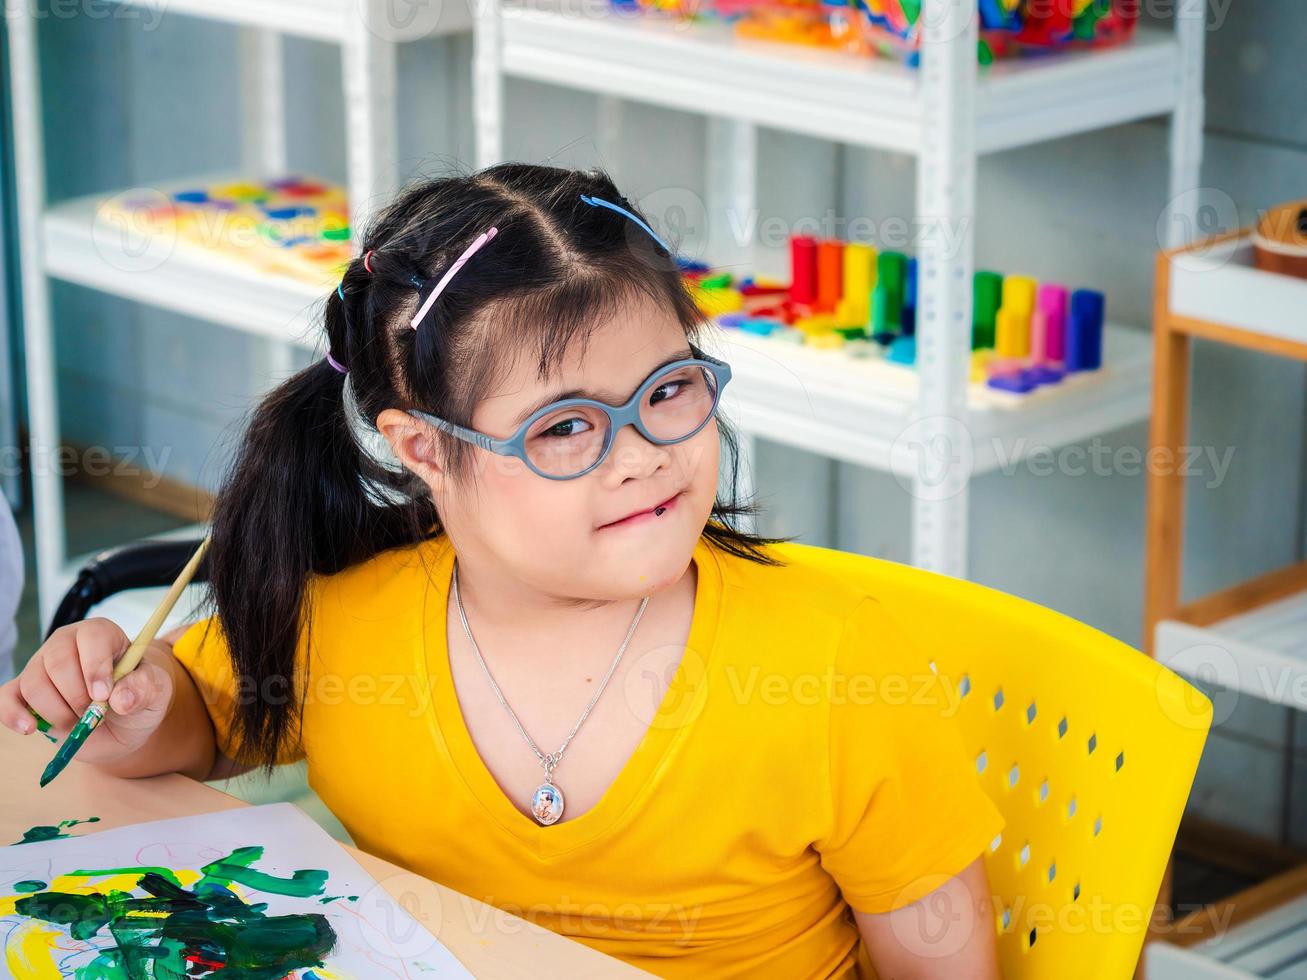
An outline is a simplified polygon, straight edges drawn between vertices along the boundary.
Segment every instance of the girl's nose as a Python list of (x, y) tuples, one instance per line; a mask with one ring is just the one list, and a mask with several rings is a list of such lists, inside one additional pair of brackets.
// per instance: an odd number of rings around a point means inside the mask
[(633, 425), (629, 424), (615, 432), (609, 456), (605, 463), (605, 468), (618, 479), (649, 476), (670, 461), (670, 446), (660, 445), (650, 442)]

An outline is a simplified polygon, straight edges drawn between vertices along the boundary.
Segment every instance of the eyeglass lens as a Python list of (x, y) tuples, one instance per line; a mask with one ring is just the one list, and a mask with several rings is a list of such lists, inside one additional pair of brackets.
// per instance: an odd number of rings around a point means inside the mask
[[(581, 473), (595, 463), (608, 439), (610, 416), (597, 408), (582, 405), (567, 407), (544, 415), (532, 425), (526, 436), (525, 449), (531, 462), (539, 471), (555, 476), (571, 476)], [(716, 378), (710, 370), (697, 364), (664, 370), (646, 391), (639, 405), (641, 422), (656, 439), (671, 440), (685, 438), (703, 424), (712, 413), (716, 399)]]

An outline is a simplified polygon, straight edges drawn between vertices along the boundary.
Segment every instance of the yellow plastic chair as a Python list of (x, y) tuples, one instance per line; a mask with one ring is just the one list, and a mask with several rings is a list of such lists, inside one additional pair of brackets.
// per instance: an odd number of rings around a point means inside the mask
[(1054, 980), (1130, 978), (1136, 967), (1165, 869), (1212, 718), (1212, 701), (1186, 680), (1135, 649), (1091, 627), (1037, 604), (970, 582), (880, 559), (792, 542), (775, 546), (784, 557), (806, 556), (842, 580), (858, 583), (885, 603), (936, 669), (966, 692), (955, 715), (977, 760), (981, 783), (1003, 813), (1008, 824), (986, 855), (1003, 977)]

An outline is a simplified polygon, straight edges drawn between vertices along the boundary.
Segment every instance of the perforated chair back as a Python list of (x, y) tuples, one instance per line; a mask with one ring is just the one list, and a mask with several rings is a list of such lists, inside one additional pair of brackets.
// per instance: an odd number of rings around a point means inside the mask
[(843, 580), (857, 583), (880, 599), (912, 636), (933, 668), (958, 686), (957, 717), (985, 788), (1007, 819), (1005, 829), (986, 854), (1003, 975), (1007, 979), (1130, 978), (1137, 961), (1212, 717), (1212, 701), (1193, 685), (1139, 651), (1091, 627), (1037, 604), (970, 582), (884, 560), (791, 542), (775, 546), (783, 556), (803, 554)]

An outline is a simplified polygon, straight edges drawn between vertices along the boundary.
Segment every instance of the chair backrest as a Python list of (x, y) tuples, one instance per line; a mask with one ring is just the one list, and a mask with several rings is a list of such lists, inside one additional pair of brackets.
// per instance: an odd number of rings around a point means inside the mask
[(1006, 817), (1006, 827), (986, 856), (1004, 978), (1128, 978), (1135, 968), (1212, 717), (1212, 701), (1187, 681), (1137, 650), (1089, 626), (1041, 606), (974, 583), (880, 559), (792, 542), (776, 546), (781, 555), (805, 556), (844, 581), (858, 583), (886, 604), (937, 671), (958, 685), (957, 719), (976, 760), (982, 785)]

